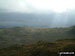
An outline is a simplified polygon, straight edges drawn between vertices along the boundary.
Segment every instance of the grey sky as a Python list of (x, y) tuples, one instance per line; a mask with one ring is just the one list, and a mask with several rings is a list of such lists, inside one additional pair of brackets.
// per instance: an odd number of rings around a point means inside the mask
[(3, 9), (3, 11), (14, 12), (40, 12), (44, 13), (45, 12), (49, 12), (53, 10), (53, 11), (58, 12), (63, 12), (69, 10), (75, 9), (75, 0), (0, 0), (0, 8), (1, 12)]
[(35, 26), (50, 27), (66, 26), (68, 26), (75, 25), (75, 0), (0, 0), (0, 25), (8, 25), (12, 26), (16, 25), (23, 26), (24, 25)]

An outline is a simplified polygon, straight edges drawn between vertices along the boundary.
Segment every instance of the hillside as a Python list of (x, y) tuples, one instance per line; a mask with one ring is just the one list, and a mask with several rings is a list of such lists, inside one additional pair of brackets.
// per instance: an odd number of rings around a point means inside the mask
[(70, 52), (69, 51), (71, 52), (72, 50), (72, 52), (75, 51), (75, 40), (59, 40), (52, 42), (48, 42), (40, 41), (34, 44), (24, 45), (17, 45), (11, 46), (7, 48), (0, 49), (0, 56), (59, 56), (59, 52), (64, 51)]
[(28, 44), (26, 45), (30, 44), (35, 43), (39, 41), (45, 41), (46, 42), (53, 41), (61, 39), (73, 39), (75, 36), (75, 34), (71, 33), (73, 32), (72, 27), (64, 28), (41, 28), (27, 27), (10, 27), (8, 28), (0, 28), (0, 48), (4, 48), (14, 45), (18, 44), (19, 45)]

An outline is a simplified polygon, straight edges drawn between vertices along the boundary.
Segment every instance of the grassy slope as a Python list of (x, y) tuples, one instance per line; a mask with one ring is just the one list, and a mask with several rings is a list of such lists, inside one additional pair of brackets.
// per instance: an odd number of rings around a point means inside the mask
[(59, 41), (51, 42), (46, 42), (40, 41), (34, 44), (24, 45), (21, 46), (15, 45), (8, 48), (0, 49), (0, 56), (59, 56), (59, 54), (58, 53), (62, 51), (69, 51), (67, 52), (72, 51), (72, 52), (75, 51), (75, 40), (57, 40)]
[[(38, 28), (24, 27), (16, 27), (12, 28), (8, 28), (0, 29), (0, 48), (1, 48), (3, 49), (0, 49), (0, 56), (58, 56), (58, 52), (61, 51), (75, 51), (75, 40), (71, 40), (71, 39), (75, 37), (74, 33), (75, 33), (74, 31), (75, 29), (72, 30), (72, 28)], [(65, 40), (57, 40), (59, 39), (67, 39)], [(4, 47), (8, 47), (7, 48), (3, 48)], [(69, 39), (70, 39), (70, 40), (66, 40)], [(58, 41), (55, 41), (56, 40)], [(30, 43), (32, 44), (29, 44)]]
[(45, 41), (54, 41), (59, 39), (63, 39), (67, 38), (65, 39), (69, 38), (67, 39), (72, 38), (74, 37), (72, 36), (68, 33), (71, 29), (72, 28), (39, 28), (25, 27), (15, 27), (13, 28), (6, 28), (0, 29), (0, 46), (1, 44), (0, 48), (7, 47), (15, 44), (19, 44), (19, 45), (33, 43), (38, 41), (42, 41), (40, 40)]

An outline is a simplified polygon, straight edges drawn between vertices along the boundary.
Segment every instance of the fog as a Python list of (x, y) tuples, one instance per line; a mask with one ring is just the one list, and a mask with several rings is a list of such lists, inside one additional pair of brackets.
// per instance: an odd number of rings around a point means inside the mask
[(69, 12), (61, 13), (51, 13), (53, 12), (49, 13), (44, 13), (46, 14), (42, 13), (44, 14), (40, 13), (42, 14), (30, 13), (17, 13), (19, 12), (15, 13), (1, 13), (0, 16), (0, 25), (3, 26), (29, 26), (42, 27), (65, 27), (75, 25), (75, 12), (73, 11)]
[(75, 25), (75, 5), (74, 7), (75, 3), (75, 0), (60, 0), (62, 1), (58, 0), (35, 0), (37, 1), (33, 0), (6, 0), (8, 1), (4, 0), (0, 0), (0, 27), (16, 26), (27, 26), (42, 27), (65, 27)]

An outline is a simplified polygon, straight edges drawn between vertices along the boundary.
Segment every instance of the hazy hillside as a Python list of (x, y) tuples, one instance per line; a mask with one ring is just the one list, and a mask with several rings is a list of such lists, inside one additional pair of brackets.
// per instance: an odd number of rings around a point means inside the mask
[(12, 27), (10, 28), (0, 28), (0, 48), (8, 47), (16, 44), (20, 45), (25, 44), (35, 43), (39, 41), (45, 41), (45, 42), (58, 40), (61, 39), (74, 39), (75, 35), (75, 30), (74, 32), (75, 28), (73, 30), (72, 27), (64, 28), (40, 28), (26, 27)]
[[(40, 41), (34, 44), (26, 45), (14, 45), (10, 47), (6, 48), (0, 49), (0, 56), (59, 56), (59, 52), (64, 51), (71, 52), (75, 51), (75, 40), (59, 40), (52, 42), (48, 42)], [(71, 55), (70, 54), (70, 56), (71, 56)]]
[(75, 23), (75, 0), (0, 0), (0, 56), (59, 56), (58, 52), (59, 53), (61, 51), (75, 51), (75, 25), (74, 27)]

